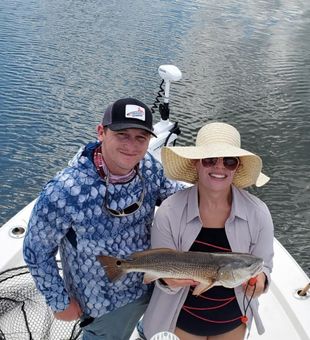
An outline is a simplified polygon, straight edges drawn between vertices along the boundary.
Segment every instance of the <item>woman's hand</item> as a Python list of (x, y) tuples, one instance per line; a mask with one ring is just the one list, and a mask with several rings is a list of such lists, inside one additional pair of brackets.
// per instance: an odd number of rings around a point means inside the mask
[(255, 277), (256, 281), (256, 286), (251, 282), (253, 282), (253, 278), (251, 279), (247, 282), (242, 285), (244, 290), (246, 291), (246, 295), (251, 297), (254, 292), (253, 298), (259, 297), (263, 292), (264, 294), (265, 289), (266, 275), (262, 272)]
[(63, 311), (59, 312), (55, 312), (54, 315), (56, 319), (66, 321), (71, 321), (76, 320), (80, 318), (82, 314), (82, 311), (78, 303), (75, 299), (71, 298), (70, 299), (70, 303), (68, 307)]
[(199, 282), (189, 279), (172, 279), (166, 278), (168, 279), (162, 279), (169, 287), (174, 288), (189, 286), (195, 286), (199, 284)]

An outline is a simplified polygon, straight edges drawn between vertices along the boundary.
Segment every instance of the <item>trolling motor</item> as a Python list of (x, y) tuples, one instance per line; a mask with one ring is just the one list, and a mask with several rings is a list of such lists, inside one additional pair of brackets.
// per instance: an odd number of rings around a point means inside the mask
[[(172, 81), (179, 81), (182, 77), (182, 73), (176, 66), (172, 65), (161, 65), (158, 69), (159, 74), (162, 79), (158, 93), (154, 103), (151, 109), (153, 113), (155, 108), (159, 109), (160, 116), (161, 118), (159, 122), (154, 125), (154, 132), (157, 136), (157, 138), (152, 138), (149, 146), (149, 150), (156, 158), (160, 159), (160, 148), (163, 146), (170, 145), (174, 144), (178, 136), (181, 132), (178, 126), (178, 122), (170, 122), (169, 118), (170, 112), (169, 105), (170, 85)], [(160, 98), (164, 97), (163, 98), (163, 103), (160, 103)]]
[(171, 81), (178, 81), (182, 78), (182, 74), (181, 72), (176, 66), (172, 65), (161, 65), (158, 70), (159, 74), (163, 80), (165, 84), (164, 97), (164, 103), (159, 105), (159, 110), (161, 117), (161, 119), (165, 121), (169, 119), (169, 103), (170, 85)]

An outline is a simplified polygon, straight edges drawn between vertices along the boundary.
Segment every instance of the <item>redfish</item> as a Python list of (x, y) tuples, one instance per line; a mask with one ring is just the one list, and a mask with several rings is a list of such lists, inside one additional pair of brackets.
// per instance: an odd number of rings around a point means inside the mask
[(159, 278), (190, 279), (200, 283), (195, 287), (193, 294), (199, 295), (212, 287), (221, 285), (225, 287), (232, 288), (236, 287), (240, 285), (261, 272), (263, 267), (263, 260), (251, 254), (230, 252), (231, 253), (186, 252), (182, 252), (166, 248), (160, 248), (139, 252), (133, 253), (129, 258), (125, 259), (102, 255), (96, 257), (102, 265), (110, 281), (115, 281), (127, 273), (134, 272), (144, 272), (144, 282), (149, 283)]

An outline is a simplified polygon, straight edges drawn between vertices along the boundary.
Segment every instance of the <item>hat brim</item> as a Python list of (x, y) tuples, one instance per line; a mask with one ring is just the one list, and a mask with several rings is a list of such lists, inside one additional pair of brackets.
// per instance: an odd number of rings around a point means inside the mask
[(262, 161), (260, 157), (246, 150), (224, 143), (214, 143), (203, 146), (175, 147), (163, 147), (161, 153), (162, 161), (166, 176), (172, 179), (178, 180), (193, 184), (198, 181), (198, 174), (193, 160), (216, 157), (236, 157), (240, 158), (240, 164), (234, 176), (233, 183), (236, 187), (243, 188), (248, 187), (258, 182), (263, 186), (265, 178), (261, 181), (258, 181), (262, 167)]
[(258, 177), (256, 182), (256, 186), (259, 187), (263, 186), (264, 185), (269, 182), (270, 178), (271, 177), (269, 177), (263, 173), (261, 172)]
[(131, 128), (137, 129), (141, 129), (146, 131), (153, 135), (153, 136), (157, 138), (156, 134), (150, 129), (144, 126), (137, 123), (112, 123), (114, 124), (109, 124), (107, 127), (113, 131), (118, 131)]

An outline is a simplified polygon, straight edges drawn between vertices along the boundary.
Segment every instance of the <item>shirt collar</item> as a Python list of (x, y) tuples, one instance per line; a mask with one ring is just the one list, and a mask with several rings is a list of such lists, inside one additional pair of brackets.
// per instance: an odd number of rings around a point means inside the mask
[(198, 189), (196, 184), (189, 189), (188, 199), (187, 210), (187, 222), (189, 222), (194, 219), (198, 217), (199, 219), (199, 215), (198, 196)]
[(247, 220), (246, 207), (246, 203), (242, 194), (241, 191), (234, 186), (232, 186), (232, 207), (230, 217), (235, 217), (235, 216), (245, 220)]
[[(234, 186), (232, 186), (232, 206), (231, 213), (229, 218), (231, 219), (235, 217), (238, 217), (242, 219), (247, 220), (247, 217), (245, 204), (243, 196), (239, 189), (238, 189)], [(198, 195), (198, 189), (196, 184), (189, 189), (187, 209), (187, 223), (196, 218), (199, 218)]]

